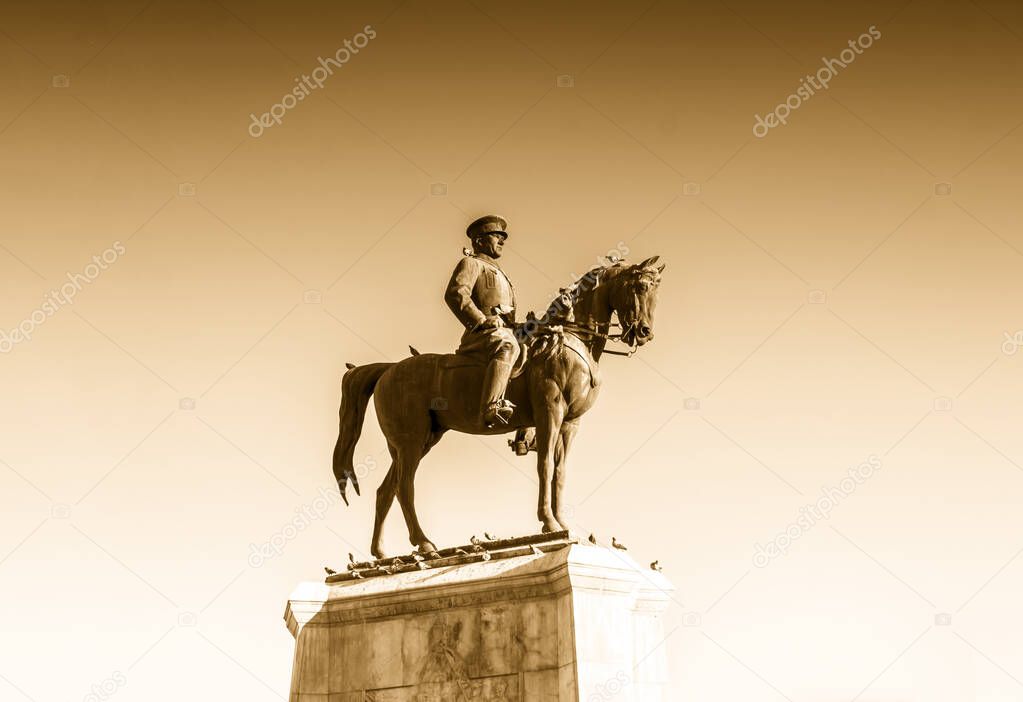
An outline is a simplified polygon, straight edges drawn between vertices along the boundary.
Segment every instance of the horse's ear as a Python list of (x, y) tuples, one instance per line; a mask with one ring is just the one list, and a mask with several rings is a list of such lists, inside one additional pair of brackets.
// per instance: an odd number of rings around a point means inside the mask
[(659, 274), (664, 272), (663, 271), (665, 270), (666, 264), (661, 264), (661, 265), (656, 268), (658, 269), (656, 269)]
[(639, 269), (643, 269), (651, 266), (659, 260), (659, 255), (655, 255), (641, 262), (638, 266)]

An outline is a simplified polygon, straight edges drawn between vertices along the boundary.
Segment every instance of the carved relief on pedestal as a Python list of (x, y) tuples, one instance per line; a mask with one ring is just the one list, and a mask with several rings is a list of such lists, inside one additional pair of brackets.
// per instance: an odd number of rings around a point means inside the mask
[(428, 649), (418, 677), (422, 682), (416, 685), (398, 688), (367, 690), (364, 697), (365, 702), (515, 702), (520, 699), (518, 679), (517, 675), (474, 678), (469, 677), (467, 661), (459, 652), (459, 645), (462, 634), (462, 622), (449, 623), (438, 619), (430, 628)]

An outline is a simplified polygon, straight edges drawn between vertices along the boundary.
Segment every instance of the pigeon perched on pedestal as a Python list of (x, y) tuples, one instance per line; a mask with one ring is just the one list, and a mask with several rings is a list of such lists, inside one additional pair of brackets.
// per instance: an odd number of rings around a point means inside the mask
[(657, 572), (662, 572), (663, 569), (660, 565), (658, 560), (654, 560), (650, 565), (651, 570), (653, 570)]
[(626, 546), (617, 541), (613, 535), (612, 540), (612, 546), (616, 549), (624, 551), (628, 550)]
[(336, 571), (328, 567), (324, 567), (325, 573), (329, 576), (335, 575)]
[(591, 533), (588, 538), (589, 543), (594, 544), (592, 545), (597, 545), (597, 540), (594, 534)]

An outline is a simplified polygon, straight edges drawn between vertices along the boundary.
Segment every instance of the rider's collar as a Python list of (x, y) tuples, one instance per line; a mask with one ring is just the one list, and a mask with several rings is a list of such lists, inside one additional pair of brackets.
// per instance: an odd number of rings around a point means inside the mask
[(499, 264), (498, 264), (496, 259), (484, 253), (478, 252), (473, 252), (472, 256), (476, 258), (492, 265), (496, 267), (500, 268)]

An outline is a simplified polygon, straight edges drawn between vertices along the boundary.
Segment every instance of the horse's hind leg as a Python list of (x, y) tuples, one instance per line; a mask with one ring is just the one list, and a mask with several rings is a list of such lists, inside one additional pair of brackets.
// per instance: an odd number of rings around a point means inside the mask
[(409, 445), (399, 448), (396, 460), (396, 465), (398, 470), (397, 485), (397, 496), (408, 528), (410, 543), (418, 548), (419, 552), (426, 554), (436, 553), (436, 547), (425, 534), (419, 522), (415, 507), (415, 490), (414, 483), (416, 471), (423, 457), (440, 439), (444, 432), (431, 432), (425, 443), (417, 446)]
[(378, 488), (376, 502), (376, 508), (371, 550), (373, 556), (378, 559), (387, 557), (383, 549), (383, 524), (397, 493), (397, 464), (394, 459), (396, 454), (393, 448), (389, 446), (392, 456), (392, 463), (385, 477)]

